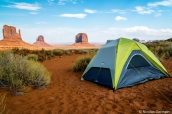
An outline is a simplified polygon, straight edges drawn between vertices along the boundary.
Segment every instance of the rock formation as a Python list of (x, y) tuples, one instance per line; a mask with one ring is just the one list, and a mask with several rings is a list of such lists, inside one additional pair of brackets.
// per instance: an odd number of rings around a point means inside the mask
[(22, 40), (20, 32), (20, 28), (17, 34), (16, 29), (16, 28), (12, 26), (4, 25), (3, 28), (3, 37), (5, 41), (6, 39), (15, 41), (16, 40)]
[(88, 37), (86, 33), (78, 33), (75, 38), (75, 43), (71, 45), (74, 46), (79, 46), (90, 47), (91, 46), (92, 48), (93, 44), (92, 46), (88, 41)]
[(4, 39), (0, 40), (0, 49), (9, 49), (17, 47), (20, 48), (26, 48), (31, 49), (35, 48), (35, 47), (23, 41), (21, 37), (20, 29), (19, 29), (17, 34), (16, 30), (17, 29), (13, 26), (4, 25), (2, 30), (3, 34), (3, 38)]
[(37, 41), (41, 41), (44, 42), (44, 38), (41, 34), (39, 37), (38, 35)]
[(37, 38), (35, 43), (33, 44), (34, 46), (43, 47), (47, 47), (52, 46), (48, 44), (44, 41), (44, 37), (41, 35), (39, 36), (37, 37), (39, 38)]
[(88, 43), (88, 38), (86, 33), (80, 33), (76, 35), (75, 43)]

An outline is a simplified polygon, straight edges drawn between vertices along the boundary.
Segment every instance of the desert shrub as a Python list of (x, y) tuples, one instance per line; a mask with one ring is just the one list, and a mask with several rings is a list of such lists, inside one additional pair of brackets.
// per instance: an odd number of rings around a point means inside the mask
[(45, 58), (48, 59), (52, 59), (50, 58), (54, 57), (54, 55), (52, 51), (48, 50), (46, 50), (45, 53)]
[(67, 55), (72, 55), (73, 54), (71, 50), (64, 50), (64, 54)]
[(30, 54), (26, 56), (28, 60), (30, 60), (37, 61), (38, 59), (38, 55), (34, 54)]
[(158, 57), (158, 59), (162, 60), (171, 58), (172, 56), (172, 45), (171, 47), (172, 43), (172, 42), (166, 41), (158, 41), (154, 42), (149, 42), (144, 44)]
[(79, 54), (84, 54), (95, 53), (99, 50), (97, 49), (77, 49), (79, 50), (74, 50), (73, 49), (74, 53)]
[(39, 52), (39, 50), (34, 50), (33, 49), (32, 54), (38, 54)]
[(92, 56), (85, 56), (83, 57), (79, 57), (75, 62), (73, 66), (73, 71), (76, 72), (80, 71), (84, 71), (91, 60), (92, 58)]
[(31, 51), (28, 49), (22, 48), (24, 49), (19, 50), (19, 54), (23, 56), (25, 56)]
[(29, 80), (32, 85), (34, 85), (35, 88), (40, 88), (45, 86), (49, 84), (50, 82), (50, 76), (51, 74), (40, 64), (35, 63), (34, 61), (30, 61), (30, 66), (33, 66), (28, 68), (28, 70), (31, 72), (29, 73), (31, 78), (29, 79), (31, 80)]
[(46, 86), (50, 81), (50, 75), (48, 71), (38, 62), (32, 60), (28, 60), (28, 58), (27, 57), (23, 57), (19, 55), (16, 55), (12, 53), (8, 52), (0, 52), (0, 67), (1, 77), (0, 82), (1, 86), (5, 86), (6, 85), (8, 86), (11, 93), (16, 94), (19, 92), (23, 92), (25, 91), (25, 87), (28, 86), (32, 85), (38, 88), (41, 86)]
[(15, 55), (16, 54), (19, 52), (19, 48), (15, 47), (17, 48), (13, 48), (12, 51)]
[(22, 95), (25, 90), (25, 86), (26, 87), (24, 82), (22, 78), (22, 77), (17, 76), (13, 73), (10, 73), (7, 82), (8, 80), (8, 83), (9, 89), (12, 94), (17, 95), (18, 93), (22, 93)]
[(170, 54), (168, 55), (172, 57), (172, 46), (170, 46), (166, 48), (166, 51)]
[(55, 49), (52, 51), (54, 55), (58, 56), (62, 56), (64, 53), (64, 51), (60, 49)]
[(78, 54), (88, 54), (90, 52), (88, 50), (84, 49), (78, 49), (80, 50), (76, 50), (75, 53)]
[(32, 51), (32, 54), (36, 54), (38, 57), (38, 59), (36, 59), (40, 62), (43, 62), (44, 60), (51, 59), (54, 55), (52, 51), (50, 50), (46, 50), (42, 48), (42, 50), (36, 50)]
[(38, 60), (39, 62), (43, 62), (46, 58), (44, 54), (40, 53), (38, 53)]
[(170, 58), (170, 54), (168, 52), (164, 52), (161, 54), (161, 58), (159, 59), (166, 59)]

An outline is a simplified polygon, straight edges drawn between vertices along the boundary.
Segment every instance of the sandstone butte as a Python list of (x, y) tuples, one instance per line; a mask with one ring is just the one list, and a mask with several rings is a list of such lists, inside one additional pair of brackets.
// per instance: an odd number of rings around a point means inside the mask
[(0, 40), (0, 49), (9, 49), (14, 48), (16, 47), (22, 49), (20, 48), (34, 49), (38, 49), (32, 45), (27, 43), (22, 40), (20, 29), (19, 29), (17, 34), (16, 30), (17, 29), (13, 26), (4, 25), (2, 30), (3, 34), (3, 38), (4, 39)]
[(70, 46), (74, 46), (81, 47), (79, 46), (86, 47), (95, 47), (93, 45), (88, 42), (88, 38), (86, 33), (78, 33), (75, 38), (75, 43)]
[(37, 37), (39, 38), (37, 38), (35, 43), (33, 44), (34, 46), (43, 47), (51, 47), (51, 45), (50, 45), (44, 41), (44, 37), (41, 35), (39, 36)]

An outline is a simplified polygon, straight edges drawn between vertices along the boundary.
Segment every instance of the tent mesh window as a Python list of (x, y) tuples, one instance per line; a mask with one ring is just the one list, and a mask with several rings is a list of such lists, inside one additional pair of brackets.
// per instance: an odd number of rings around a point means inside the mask
[(132, 52), (129, 57), (125, 65), (124, 66), (123, 70), (118, 83), (118, 87), (116, 88), (121, 88), (135, 85), (141, 83), (143, 83), (149, 80), (158, 79), (166, 76), (165, 75), (151, 63), (149, 62), (148, 61), (141, 52), (137, 50), (136, 52), (136, 50)]
[(94, 67), (92, 67), (92, 69), (91, 67), (85, 75), (84, 74), (84, 79), (88, 81), (91, 81), (98, 84), (106, 86), (110, 88), (112, 88), (112, 82), (110, 70), (109, 68)]
[(148, 62), (148, 61), (144, 59), (146, 58), (144, 58), (140, 55), (134, 55), (130, 61), (127, 67), (127, 69), (132, 69), (134, 67), (135, 68), (142, 67), (146, 67), (151, 66)]

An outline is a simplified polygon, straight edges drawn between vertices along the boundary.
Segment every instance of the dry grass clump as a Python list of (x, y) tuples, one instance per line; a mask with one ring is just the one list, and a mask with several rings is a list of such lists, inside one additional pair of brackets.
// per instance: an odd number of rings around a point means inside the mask
[(73, 71), (75, 72), (84, 71), (93, 57), (96, 53), (97, 52), (92, 52), (90, 53), (85, 56), (84, 56), (77, 58), (77, 59), (73, 65)]
[(72, 50), (64, 50), (64, 54), (67, 55), (73, 55)]
[(0, 87), (5, 87), (7, 86), (9, 88), (10, 92), (16, 95), (19, 93), (24, 93), (25, 91), (26, 86), (33, 86), (36, 88), (44, 87), (50, 83), (50, 74), (40, 63), (36, 61), (30, 60), (25, 56), (25, 57), (11, 53), (12, 52), (2, 51), (4, 52), (0, 52)]
[(6, 103), (5, 105), (6, 101), (6, 94), (3, 94), (3, 96), (0, 92), (0, 114), (5, 114), (5, 113)]
[(172, 42), (166, 41), (159, 41), (155, 42), (148, 42), (144, 44), (157, 56), (160, 60), (167, 59), (171, 58), (172, 56)]
[(54, 55), (58, 56), (62, 56), (64, 53), (64, 51), (60, 49), (55, 49), (52, 51)]
[(74, 50), (74, 53), (79, 54), (86, 54), (95, 53), (99, 50), (97, 49), (78, 49)]
[(38, 61), (38, 55), (34, 54), (29, 54), (26, 56), (28, 60)]
[(80, 71), (84, 71), (91, 60), (93, 58), (90, 56), (85, 56), (83, 57), (79, 57), (75, 62), (73, 66), (73, 71), (76, 72)]

